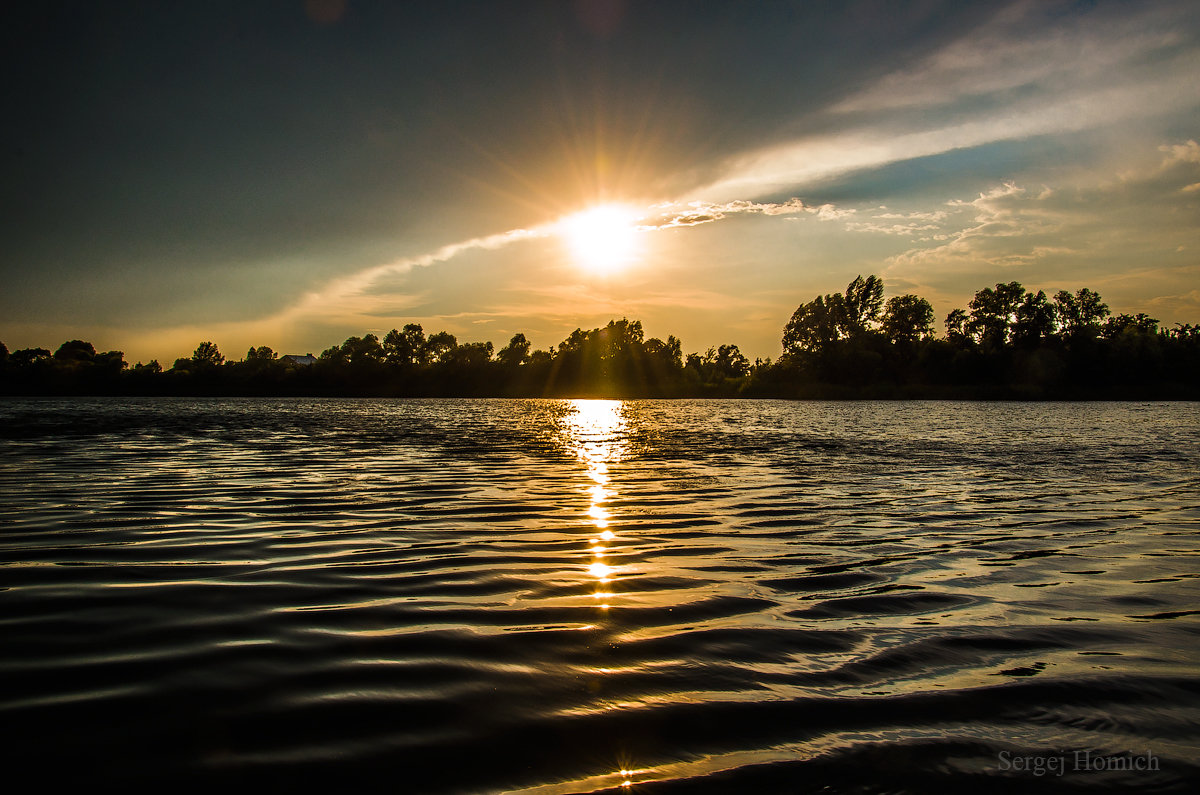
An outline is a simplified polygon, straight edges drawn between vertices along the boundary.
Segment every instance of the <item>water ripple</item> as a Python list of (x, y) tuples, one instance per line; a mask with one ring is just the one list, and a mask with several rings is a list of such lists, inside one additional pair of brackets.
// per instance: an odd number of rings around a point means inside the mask
[[(0, 402), (0, 630), (0, 714), (10, 728), (10, 767), (93, 781), (160, 782), (166, 774), (204, 783), (454, 792), (709, 791), (1190, 791), (1200, 779), (1200, 568), (1200, 409), (1194, 404), (805, 403), (720, 401), (20, 400)], [(1094, 770), (1078, 762), (1149, 754), (1158, 769)], [(1067, 760), (1061, 775), (1039, 775), (1004, 764), (1015, 757)]]

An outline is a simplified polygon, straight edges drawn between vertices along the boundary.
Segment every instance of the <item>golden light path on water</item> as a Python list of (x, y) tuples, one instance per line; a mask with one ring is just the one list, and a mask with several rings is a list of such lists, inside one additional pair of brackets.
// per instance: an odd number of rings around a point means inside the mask
[[(596, 532), (588, 538), (589, 560), (586, 569), (589, 576), (594, 579), (595, 591), (591, 594), (600, 610), (609, 611), (616, 595), (613, 587), (620, 569), (607, 561), (610, 547), (622, 541), (610, 526), (612, 515), (606, 506), (617, 494), (610, 473), (610, 465), (618, 463), (626, 452), (624, 438), (627, 423), (624, 413), (624, 404), (618, 400), (580, 400), (571, 400), (571, 410), (565, 418), (568, 436), (578, 458), (585, 466), (588, 477), (592, 483), (587, 489), (589, 504), (586, 514), (590, 528)], [(619, 787), (630, 788), (635, 784), (634, 774), (648, 772), (629, 769), (631, 765), (624, 764), (613, 775), (619, 778)]]
[(589, 538), (590, 558), (587, 570), (598, 586), (592, 597), (601, 601), (599, 607), (609, 609), (612, 595), (610, 585), (616, 574), (616, 569), (605, 561), (610, 544), (618, 538), (609, 526), (611, 517), (605, 505), (615, 497), (608, 466), (620, 460), (624, 452), (622, 437), (625, 425), (621, 401), (607, 400), (573, 400), (571, 410), (565, 419), (569, 438), (578, 458), (586, 467), (587, 475), (593, 484), (588, 487), (589, 505), (586, 514), (595, 534)]

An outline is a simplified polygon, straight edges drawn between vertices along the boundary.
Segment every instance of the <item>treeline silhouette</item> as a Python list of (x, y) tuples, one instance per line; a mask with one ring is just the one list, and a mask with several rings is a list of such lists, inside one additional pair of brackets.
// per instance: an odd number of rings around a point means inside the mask
[(733, 343), (684, 356), (679, 338), (645, 338), (640, 321), (614, 320), (602, 328), (578, 329), (549, 350), (534, 350), (524, 334), (517, 333), (497, 352), (491, 342), (464, 342), (444, 331), (426, 335), (420, 324), (409, 324), (384, 335), (353, 336), (317, 355), (280, 355), (267, 346), (251, 347), (241, 361), (229, 361), (210, 340), (165, 369), (155, 360), (129, 366), (121, 351), (98, 352), (88, 341), (70, 340), (54, 351), (36, 347), (11, 352), (0, 342), (0, 381), (5, 394), (372, 396), (501, 396), (879, 398), (1200, 398), (1200, 326), (1178, 324), (1167, 330), (1145, 314), (1113, 314), (1095, 291), (1085, 288), (1048, 297), (1013, 282), (978, 291), (966, 309), (953, 309), (944, 320), (945, 335), (936, 336), (932, 306), (918, 295), (902, 295), (883, 300), (883, 281), (874, 275), (854, 279), (843, 292), (819, 296), (798, 307), (783, 330), (781, 357), (750, 362)]
[(883, 282), (876, 275), (851, 281), (844, 293), (820, 296), (796, 309), (783, 333), (783, 355), (774, 366), (761, 374), (759, 387), (764, 393), (790, 397), (906, 397), (1068, 399), (1101, 398), (1200, 398), (1200, 326), (1186, 323), (1160, 330), (1159, 321), (1144, 314), (1112, 314), (1097, 292), (1085, 288), (1048, 297), (1044, 291), (1031, 292), (1015, 281), (977, 291), (967, 308), (954, 308), (944, 319), (945, 336), (935, 336), (933, 307), (922, 297), (909, 294), (883, 300)]

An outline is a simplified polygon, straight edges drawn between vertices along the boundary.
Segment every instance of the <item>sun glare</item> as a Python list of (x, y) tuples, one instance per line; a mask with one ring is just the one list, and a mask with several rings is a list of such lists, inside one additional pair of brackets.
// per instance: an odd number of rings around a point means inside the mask
[(567, 217), (560, 223), (560, 233), (576, 263), (596, 273), (607, 273), (617, 270), (633, 261), (638, 255), (639, 232), (636, 225), (637, 215), (632, 209), (621, 205), (609, 204), (596, 206)]

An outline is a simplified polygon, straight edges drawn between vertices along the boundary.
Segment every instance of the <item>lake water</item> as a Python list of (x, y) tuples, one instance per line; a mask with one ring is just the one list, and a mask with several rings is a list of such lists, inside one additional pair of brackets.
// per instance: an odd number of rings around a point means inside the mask
[(23, 768), (51, 778), (155, 784), (251, 784), (418, 792), (665, 792), (1194, 791), (1200, 767), (1200, 404), (473, 400), (94, 400), (0, 401), (0, 707), (9, 779)]

